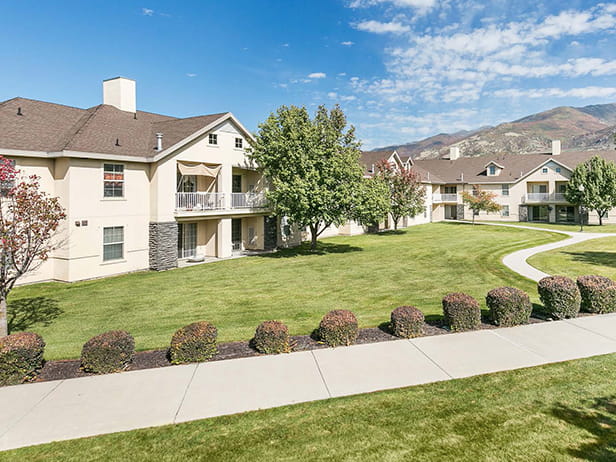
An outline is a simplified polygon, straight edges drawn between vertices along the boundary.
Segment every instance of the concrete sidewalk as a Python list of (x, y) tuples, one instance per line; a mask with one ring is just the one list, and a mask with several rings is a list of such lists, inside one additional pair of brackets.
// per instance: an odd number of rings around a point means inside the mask
[(616, 313), (538, 324), (336, 348), (187, 365), (0, 388), (0, 451), (43, 443), (187, 421), (253, 410), (446, 380), (616, 352)]

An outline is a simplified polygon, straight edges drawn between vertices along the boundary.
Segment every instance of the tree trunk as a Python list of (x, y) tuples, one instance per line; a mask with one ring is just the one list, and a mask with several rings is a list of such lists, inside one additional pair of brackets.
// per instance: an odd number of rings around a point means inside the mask
[(315, 225), (310, 225), (311, 237), (311, 250), (316, 250), (317, 244), (317, 240), (318, 236), (317, 231), (318, 233), (318, 227)]
[(397, 230), (398, 228), (398, 224), (399, 218), (393, 217), (391, 218), (393, 218), (394, 226), (394, 230)]
[(7, 311), (7, 304), (6, 297), (2, 297), (0, 300), (0, 337), (4, 337), (4, 336), (8, 335)]
[(603, 213), (601, 210), (599, 213), (598, 211), (599, 219), (599, 225), (602, 226), (603, 222), (602, 224)]

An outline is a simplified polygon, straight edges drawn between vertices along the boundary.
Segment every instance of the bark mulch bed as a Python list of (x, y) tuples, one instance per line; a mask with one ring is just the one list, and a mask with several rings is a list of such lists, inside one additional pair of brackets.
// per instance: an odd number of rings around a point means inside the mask
[[(46, 361), (35, 381), (37, 382), (94, 376), (95, 374), (83, 372), (80, 368), (80, 359), (73, 360), (58, 360)], [(136, 352), (134, 360), (127, 370), (130, 371), (166, 367), (173, 365), (168, 361), (168, 349), (155, 350)], [(218, 343), (218, 352), (210, 361), (216, 361), (257, 356), (262, 356), (251, 345), (249, 341)], [(377, 327), (360, 329), (356, 344), (365, 344), (389, 341), (400, 339), (390, 333), (388, 323), (384, 323)], [(292, 336), (293, 351), (308, 351), (317, 349), (328, 348), (325, 344), (317, 340), (316, 331), (310, 335)], [(451, 333), (442, 323), (440, 319), (426, 320), (424, 336), (442, 335)], [(529, 324), (544, 322), (548, 320), (534, 313), (530, 319)], [(484, 319), (480, 329), (499, 329), (496, 325), (491, 324)], [(580, 313), (581, 317), (587, 313)]]

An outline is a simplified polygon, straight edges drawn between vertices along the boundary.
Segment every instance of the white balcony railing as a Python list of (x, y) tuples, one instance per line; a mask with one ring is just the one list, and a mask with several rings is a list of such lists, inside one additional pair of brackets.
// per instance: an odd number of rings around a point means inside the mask
[(555, 192), (554, 197), (555, 202), (567, 202), (567, 200), (565, 198), (565, 194), (563, 193), (556, 193)]
[(436, 203), (439, 202), (451, 202), (456, 203), (458, 200), (458, 195), (456, 194), (433, 194), (432, 200)]
[(264, 194), (260, 193), (233, 193), (229, 194), (221, 193), (191, 192), (178, 192), (176, 195), (176, 210), (181, 211), (193, 211), (216, 210), (254, 208), (261, 208), (266, 206)]
[(265, 207), (265, 198), (264, 194), (260, 193), (231, 193), (231, 207), (235, 209), (236, 208), (261, 208)]
[(176, 210), (208, 210), (225, 209), (225, 193), (189, 192), (178, 192), (176, 195)]
[(567, 202), (563, 193), (551, 193), (553, 194), (545, 193), (527, 193), (525, 198), (525, 202), (528, 203), (553, 202), (560, 202), (562, 203)]

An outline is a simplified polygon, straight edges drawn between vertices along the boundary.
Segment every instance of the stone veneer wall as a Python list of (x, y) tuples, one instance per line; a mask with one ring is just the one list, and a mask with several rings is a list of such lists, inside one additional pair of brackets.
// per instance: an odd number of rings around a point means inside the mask
[(519, 221), (522, 222), (527, 222), (528, 220), (528, 207), (524, 205), (520, 205), (519, 208)]
[(150, 222), (149, 227), (149, 265), (151, 270), (161, 271), (177, 267), (178, 253), (177, 249), (178, 243), (178, 224), (175, 222)]
[(457, 204), (457, 214), (456, 219), (459, 220), (464, 220), (464, 204)]

